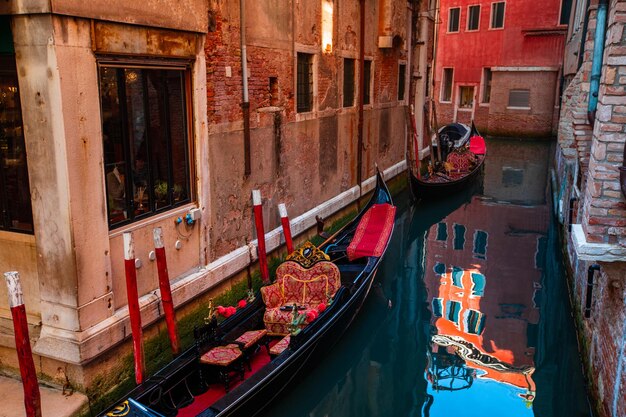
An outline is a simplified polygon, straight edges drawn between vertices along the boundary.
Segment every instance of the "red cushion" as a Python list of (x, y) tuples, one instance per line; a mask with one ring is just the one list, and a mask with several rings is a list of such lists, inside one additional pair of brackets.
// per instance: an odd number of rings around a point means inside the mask
[(234, 344), (230, 344), (225, 346), (221, 346), (213, 348), (200, 357), (200, 361), (203, 363), (212, 365), (227, 366), (240, 357), (241, 357), (242, 353), (238, 346)]
[(367, 256), (381, 257), (393, 228), (395, 217), (396, 207), (389, 204), (375, 204), (364, 214), (359, 223), (354, 236), (347, 250), (348, 259), (352, 260)]
[(289, 345), (290, 341), (290, 335), (283, 337), (280, 341), (270, 348), (270, 355), (278, 355), (284, 351)]
[(256, 343), (264, 336), (268, 333), (266, 329), (261, 329), (263, 330), (258, 330), (248, 331), (241, 335), (241, 336), (235, 340), (244, 344), (244, 349), (247, 349)]

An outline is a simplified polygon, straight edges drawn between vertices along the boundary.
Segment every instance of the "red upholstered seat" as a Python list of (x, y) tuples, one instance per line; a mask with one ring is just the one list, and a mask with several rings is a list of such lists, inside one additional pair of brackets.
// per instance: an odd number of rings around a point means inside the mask
[(476, 155), (472, 152), (468, 150), (464, 150), (462, 151), (454, 151), (449, 154), (447, 158), (447, 162), (451, 165), (452, 169), (450, 170), (449, 174), (460, 173), (466, 173), (470, 171), (474, 166), (476, 162)]
[(270, 356), (276, 356), (283, 352), (289, 345), (290, 341), (290, 337), (289, 335), (284, 337), (270, 349), (269, 354), (270, 352)]
[(267, 333), (267, 329), (262, 329), (260, 330), (256, 330), (248, 331), (235, 340), (238, 342), (243, 343), (243, 349), (248, 349), (261, 340)]
[(226, 366), (231, 365), (234, 361), (238, 359), (242, 356), (242, 352), (236, 344), (228, 344), (230, 345), (214, 347), (200, 357), (200, 362), (209, 365)]
[(318, 262), (308, 269), (293, 261), (286, 261), (277, 268), (276, 275), (276, 282), (270, 285), (261, 288), (261, 292), (266, 308), (264, 320), (268, 335), (289, 335), (288, 325), (293, 320), (293, 312), (288, 310), (281, 310), (281, 306), (290, 306), (294, 304), (305, 307), (298, 313), (305, 313), (316, 308), (321, 303), (326, 303), (329, 297), (333, 297), (341, 285), (339, 270), (334, 263), (327, 261)]
[(347, 249), (347, 256), (350, 261), (366, 256), (381, 256), (387, 244), (390, 235), (392, 231), (395, 218), (396, 207), (390, 204), (376, 204), (370, 207), (360, 220), (353, 238)]

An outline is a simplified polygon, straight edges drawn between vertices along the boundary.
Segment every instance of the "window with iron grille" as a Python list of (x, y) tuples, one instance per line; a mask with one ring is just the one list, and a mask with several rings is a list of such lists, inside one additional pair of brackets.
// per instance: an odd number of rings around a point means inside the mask
[(187, 94), (190, 80), (189, 69), (183, 65), (162, 66), (156, 67), (134, 64), (102, 63), (99, 67), (100, 97), (101, 104), (105, 179), (107, 195), (107, 207), (109, 226), (113, 228), (163, 212), (191, 201), (191, 182), (188, 100)]
[(343, 107), (350, 107), (354, 106), (355, 86), (355, 59), (346, 58), (344, 59), (343, 84)]
[(479, 29), (480, 13), (480, 5), (472, 5), (474, 6), (469, 6), (468, 11), (467, 26), (467, 30), (470, 31), (474, 31)]
[(510, 90), (509, 93), (508, 107), (525, 108), (530, 108), (530, 90), (526, 89), (517, 89), (515, 90)]
[(305, 53), (297, 53), (297, 112), (308, 112), (312, 110), (313, 98), (313, 55)]
[[(22, 119), (19, 89), (15, 58), (14, 53), (0, 54), (0, 207), (2, 214), (0, 221), (0, 230), (28, 233), (33, 233), (33, 222), (23, 124)], [(12, 40), (8, 37), (10, 44), (12, 50)]]
[(482, 103), (489, 103), (490, 101), (490, 97), (492, 77), (492, 72), (490, 68), (484, 68), (483, 70), (483, 74), (482, 97)]
[(448, 32), (458, 32), (459, 30), (460, 12), (460, 8), (456, 7), (458, 8), (451, 8), (449, 9), (449, 13)]
[(406, 64), (399, 64), (398, 79), (398, 101), (400, 101), (404, 100), (405, 93), (406, 73)]
[(371, 68), (372, 60), (364, 60), (364, 71), (363, 78), (364, 76), (363, 89), (363, 104), (366, 105), (371, 104)]
[(492, 3), (491, 12), (491, 21), (490, 28), (503, 28), (504, 24), (505, 6), (505, 2), (498, 2), (496, 3)]
[(450, 102), (452, 95), (452, 87), (454, 70), (451, 68), (443, 68), (443, 78), (441, 86), (441, 102)]

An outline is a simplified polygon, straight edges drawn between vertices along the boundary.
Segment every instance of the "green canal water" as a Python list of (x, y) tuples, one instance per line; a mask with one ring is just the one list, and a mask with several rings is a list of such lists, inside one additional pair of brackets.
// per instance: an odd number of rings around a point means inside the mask
[(393, 238), (374, 285), (359, 315), (325, 360), (301, 378), (262, 415), (269, 417), (284, 417), (465, 416), (511, 416), (574, 417), (591, 416), (585, 389), (559, 246), (557, 226), (550, 204), (548, 181), (552, 145), (546, 142), (490, 141), (483, 178), (465, 192), (440, 201), (412, 203), (409, 189), (394, 197), (399, 209)]

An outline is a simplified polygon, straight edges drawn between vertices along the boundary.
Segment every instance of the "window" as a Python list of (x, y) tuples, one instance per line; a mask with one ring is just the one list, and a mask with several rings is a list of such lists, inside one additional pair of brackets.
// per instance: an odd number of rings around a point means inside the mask
[(326, 53), (332, 53), (333, 39), (333, 0), (322, 0), (322, 51)]
[(343, 107), (349, 107), (354, 106), (355, 86), (355, 59), (349, 59), (344, 59), (343, 96)]
[(364, 71), (363, 78), (364, 76), (363, 89), (363, 104), (366, 105), (371, 104), (371, 68), (372, 60), (364, 60)]
[(559, 24), (564, 25), (568, 25), (569, 23), (572, 6), (572, 0), (562, 0), (561, 5), (561, 10)]
[(479, 29), (480, 13), (480, 5), (472, 5), (474, 6), (469, 6), (468, 10), (467, 25), (467, 31), (475, 31)]
[(441, 102), (450, 102), (452, 97), (452, 92), (453, 76), (454, 70), (451, 68), (443, 68), (443, 76), (441, 90)]
[(463, 279), (464, 271), (461, 267), (453, 266), (451, 275), (452, 281), (452, 285), (453, 285), (459, 288), (463, 288)]
[(499, 2), (495, 3), (492, 3), (491, 12), (491, 21), (490, 28), (494, 29), (497, 28), (503, 28), (504, 26), (505, 2)]
[(189, 79), (188, 69), (184, 66), (160, 67), (108, 64), (101, 64), (99, 70), (101, 108), (103, 124), (103, 147), (109, 226), (116, 227), (164, 211), (191, 201), (190, 178), (190, 148), (188, 135), (187, 92)]
[(446, 318), (456, 324), (460, 323), (459, 322), (459, 318), (461, 309), (461, 305), (459, 302), (455, 301), (447, 301), (446, 304)]
[(458, 32), (459, 30), (460, 12), (460, 8), (456, 7), (458, 8), (453, 8), (449, 9), (449, 13), (448, 32)]
[(454, 226), (454, 242), (453, 244), (454, 250), (462, 250), (464, 249), (465, 237), (466, 228), (462, 225), (456, 224)]
[(477, 230), (474, 235), (474, 245), (473, 252), (475, 258), (481, 259), (486, 259), (487, 242), (488, 234), (484, 231)]
[(477, 310), (470, 309), (465, 312), (464, 316), (465, 328), (467, 333), (470, 334), (480, 335), (484, 329), (485, 319), (485, 315)]
[[(15, 57), (13, 54), (0, 55), (0, 207), (2, 214), (0, 221), (0, 230), (6, 230), (29, 233), (33, 233), (33, 223), (25, 144)], [(8, 35), (9, 43), (12, 51), (12, 39)]]
[(459, 89), (459, 107), (462, 109), (470, 109), (473, 107), (474, 87), (470, 86), (460, 86)]
[(312, 110), (313, 98), (313, 55), (305, 53), (297, 53), (297, 112), (308, 112)]
[(524, 89), (517, 90), (510, 90), (509, 93), (508, 107), (519, 108), (530, 108), (530, 90)]
[(399, 64), (398, 77), (398, 101), (400, 101), (404, 100), (405, 92), (406, 69), (406, 64)]
[(434, 317), (442, 317), (443, 313), (443, 299), (441, 298), (433, 298), (432, 303), (432, 312)]
[(489, 103), (490, 101), (490, 97), (492, 77), (492, 72), (490, 68), (484, 68), (483, 70), (483, 74), (482, 97), (482, 103)]
[(486, 279), (484, 275), (476, 272), (473, 272), (470, 274), (472, 283), (472, 290), (471, 294), (475, 296), (480, 296), (480, 297), (484, 296), (484, 292), (486, 285)]
[(448, 236), (446, 223), (441, 222), (437, 224), (437, 235), (436, 240), (441, 241), (446, 241)]
[(433, 268), (433, 270), (435, 273), (436, 274), (441, 275), (445, 274), (446, 270), (446, 265), (443, 263), (437, 262)]

